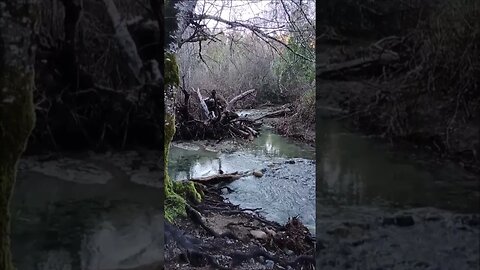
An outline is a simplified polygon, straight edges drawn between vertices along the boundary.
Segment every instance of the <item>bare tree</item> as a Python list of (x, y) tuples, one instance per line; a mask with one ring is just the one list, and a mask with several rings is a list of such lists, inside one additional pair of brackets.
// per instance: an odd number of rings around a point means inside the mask
[(36, 11), (38, 7), (37, 1), (1, 0), (0, 5), (0, 269), (7, 270), (14, 270), (10, 249), (10, 223), (9, 204), (15, 181), (18, 161), (26, 147), (27, 141), (34, 125), (35, 119), (33, 100), (34, 76), (34, 70), (33, 66), (35, 53), (32, 41), (35, 33), (37, 22)]

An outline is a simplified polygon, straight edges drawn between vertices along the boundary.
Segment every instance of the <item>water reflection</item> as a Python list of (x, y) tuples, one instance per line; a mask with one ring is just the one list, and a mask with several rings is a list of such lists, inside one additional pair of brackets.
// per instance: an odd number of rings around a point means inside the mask
[(272, 134), (268, 134), (266, 137), (265, 144), (265, 151), (267, 154), (274, 155), (278, 155), (279, 153), (279, 148), (275, 147), (274, 142), (273, 144)]
[[(207, 151), (195, 149), (191, 147), (171, 147), (169, 161), (169, 173), (174, 179), (181, 180), (188, 178), (206, 176), (216, 174), (221, 170), (227, 173), (239, 171), (263, 170), (264, 175), (261, 179), (251, 176), (235, 181), (229, 185), (235, 192), (226, 196), (233, 204), (239, 204), (245, 208), (262, 208), (266, 218), (283, 223), (290, 217), (298, 215), (309, 228), (314, 232), (315, 216), (315, 164), (312, 160), (314, 156), (314, 149), (305, 145), (296, 144), (274, 133), (267, 129), (256, 139), (244, 149), (240, 149), (231, 153), (223, 153), (213, 154)], [(295, 158), (294, 163), (286, 163), (286, 161)]]
[(262, 134), (262, 135), (255, 139), (253, 143), (254, 144), (249, 147), (253, 150), (258, 154), (265, 155), (271, 157), (280, 157), (291, 158), (300, 157), (310, 159), (315, 159), (315, 153), (314, 148), (304, 144), (300, 144), (272, 132), (266, 129)]
[(163, 224), (161, 202), (159, 198), (160, 189), (114, 178), (105, 184), (83, 184), (58, 179), (35, 172), (27, 171), (20, 171), (12, 200), (12, 249), (15, 266), (20, 270), (111, 269), (131, 269), (141, 266), (160, 263), (163, 259)]
[(319, 164), (318, 168), (320, 191), (319, 196), (326, 200), (330, 199), (337, 203), (349, 205), (372, 204), (383, 203), (389, 205), (414, 206), (432, 206), (449, 209), (472, 210), (478, 209), (479, 196), (471, 190), (478, 190), (478, 184), (472, 180), (472, 176), (455, 166), (430, 168), (423, 166), (418, 162), (407, 158), (399, 153), (389, 152), (387, 148), (383, 146), (357, 134), (347, 133), (336, 122), (327, 121), (320, 123), (321, 129), (317, 129), (317, 141)]

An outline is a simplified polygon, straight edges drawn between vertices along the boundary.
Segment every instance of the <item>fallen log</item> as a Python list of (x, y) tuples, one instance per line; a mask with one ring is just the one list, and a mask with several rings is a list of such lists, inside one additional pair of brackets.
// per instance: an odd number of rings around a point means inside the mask
[(244, 174), (240, 174), (237, 172), (233, 172), (235, 173), (225, 174), (218, 174), (205, 177), (188, 179), (189, 180), (181, 180), (184, 181), (190, 181), (199, 183), (204, 184), (212, 184), (210, 185), (226, 182), (231, 182), (239, 179), (244, 176), (246, 176)]
[[(177, 112), (179, 126), (177, 130), (177, 138), (190, 139), (207, 139), (205, 138), (217, 139), (224, 138), (229, 136), (252, 140), (259, 135), (258, 127), (261, 123), (253, 121), (236, 121), (240, 117), (233, 109), (234, 104), (252, 94), (257, 90), (251, 89), (236, 96), (227, 103), (222, 95), (213, 90), (211, 91), (211, 95), (205, 99), (198, 88), (196, 89), (192, 88), (192, 90), (198, 98), (197, 108), (197, 114), (200, 120), (196, 120), (193, 114), (188, 113), (189, 106), (185, 106)], [(184, 95), (189, 94), (184, 91)]]
[(202, 110), (201, 111), (201, 115), (203, 119), (204, 120), (209, 119), (209, 111), (207, 106), (203, 98), (199, 88), (198, 87), (196, 91), (200, 106)]
[(226, 107), (227, 112), (232, 110), (235, 103), (251, 94), (252, 94), (257, 90), (255, 89), (251, 89), (244, 92), (239, 95), (236, 96), (229, 101)]
[(128, 30), (127, 26), (125, 22), (122, 18), (113, 0), (103, 0), (112, 23), (115, 33), (116, 39), (118, 43), (126, 57), (127, 65), (130, 69), (135, 78), (140, 84), (143, 83), (140, 77), (143, 64), (137, 50), (136, 45)]
[(331, 64), (319, 69), (316, 74), (317, 78), (330, 79), (337, 76), (343, 77), (346, 72), (356, 71), (364, 69), (373, 68), (379, 66), (391, 64), (399, 60), (399, 57), (397, 53), (387, 50), (377, 55), (368, 57), (363, 57), (340, 63)]
[(253, 118), (253, 122), (259, 121), (260, 120), (264, 118), (273, 118), (281, 116), (285, 116), (288, 112), (289, 113), (293, 111), (289, 108), (284, 108), (286, 109), (282, 109), (269, 113), (268, 113), (262, 116), (258, 117), (254, 119)]

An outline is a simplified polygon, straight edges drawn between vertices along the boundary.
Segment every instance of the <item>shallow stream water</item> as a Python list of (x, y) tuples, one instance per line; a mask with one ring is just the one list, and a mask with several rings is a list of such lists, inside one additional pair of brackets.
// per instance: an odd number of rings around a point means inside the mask
[[(348, 206), (382, 206), (400, 208), (423, 207), (431, 207), (458, 212), (474, 213), (480, 211), (480, 201), (479, 183), (475, 175), (468, 172), (460, 166), (451, 162), (445, 161), (438, 163), (428, 158), (419, 151), (415, 153), (395, 149), (385, 143), (381, 143), (377, 140), (355, 133), (349, 132), (336, 121), (320, 120), (317, 130), (317, 153), (318, 165), (317, 169), (319, 190), (318, 199), (323, 203)], [(319, 211), (323, 208), (319, 207)]]
[(292, 142), (268, 129), (264, 129), (259, 137), (255, 139), (252, 143), (231, 151), (215, 152), (192, 143), (175, 143), (170, 151), (169, 170), (171, 177), (178, 180), (203, 177), (218, 174), (220, 170), (226, 173), (254, 171), (259, 171), (263, 173), (262, 177), (258, 178), (252, 175), (244, 177), (226, 185), (235, 191), (224, 196), (234, 204), (238, 204), (243, 208), (261, 208), (260, 213), (270, 220), (285, 223), (289, 217), (299, 216), (307, 227), (314, 233), (315, 219), (315, 164), (313, 147)]
[(418, 269), (441, 270), (454, 269), (477, 270), (480, 263), (480, 197), (479, 182), (476, 176), (456, 164), (446, 161), (436, 161), (421, 151), (406, 151), (372, 138), (348, 131), (337, 122), (329, 120), (322, 120), (317, 117), (317, 210), (316, 214), (317, 242), (317, 269), (331, 270), (338, 269)]

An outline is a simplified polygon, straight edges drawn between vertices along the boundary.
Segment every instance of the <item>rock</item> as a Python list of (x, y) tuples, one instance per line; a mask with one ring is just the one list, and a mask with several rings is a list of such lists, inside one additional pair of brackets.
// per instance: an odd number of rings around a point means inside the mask
[(285, 249), (284, 251), (286, 255), (290, 255), (289, 256), (293, 254), (294, 252), (293, 251), (289, 249)]
[(395, 223), (395, 219), (391, 217), (384, 217), (382, 221), (382, 225), (384, 226), (389, 225), (394, 225)]
[(473, 227), (478, 227), (480, 224), (480, 217), (475, 215), (471, 216), (466, 216), (461, 219), (462, 224), (464, 224)]
[(412, 216), (408, 216), (402, 215), (401, 216), (391, 217), (387, 217), (383, 218), (382, 223), (382, 225), (396, 225), (400, 227), (403, 227), (412, 226), (415, 224), (414, 220)]
[(266, 267), (266, 269), (274, 269), (274, 262), (271, 260), (267, 260), (265, 261)]
[(254, 238), (259, 239), (267, 239), (268, 237), (268, 235), (264, 232), (260, 230), (251, 230), (250, 233)]
[(396, 225), (401, 227), (412, 226), (415, 224), (414, 220), (412, 216), (397, 216), (396, 218), (395, 216)]
[(438, 215), (436, 215), (431, 214), (427, 215), (424, 219), (426, 221), (438, 221), (442, 220), (442, 217)]
[(254, 176), (259, 178), (263, 176), (263, 173), (260, 171), (254, 171), (253, 174)]
[(270, 235), (274, 237), (275, 235), (276, 237), (276, 232), (275, 231), (268, 228), (265, 228), (265, 232)]

